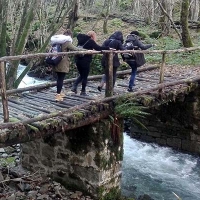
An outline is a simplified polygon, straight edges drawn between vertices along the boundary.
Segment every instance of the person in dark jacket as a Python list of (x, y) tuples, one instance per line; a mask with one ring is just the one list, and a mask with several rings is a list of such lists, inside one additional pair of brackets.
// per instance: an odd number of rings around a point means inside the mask
[[(90, 66), (92, 59), (92, 55), (90, 54), (86, 54), (88, 55), (80, 56), (76, 56), (75, 62), (78, 70), (79, 71), (79, 75), (74, 84), (71, 90), (72, 91), (77, 94), (77, 90), (78, 84), (82, 82), (82, 87), (80, 95), (87, 96), (86, 90), (87, 80), (90, 70)], [(77, 35), (78, 45), (76, 46), (81, 46), (85, 49), (92, 50), (100, 51), (103, 50), (107, 50), (111, 49), (109, 47), (105, 47), (99, 46), (96, 42), (96, 34), (94, 31), (90, 31), (86, 34), (81, 34), (81, 33)]]
[[(119, 50), (124, 50), (123, 43), (123, 35), (121, 31), (117, 31), (113, 33), (109, 38), (105, 40), (102, 46), (109, 47), (112, 49)], [(120, 63), (119, 59), (118, 54), (114, 54), (113, 59), (113, 87), (114, 87), (116, 79), (116, 74), (117, 70), (120, 65)], [(105, 53), (102, 58), (102, 59), (101, 63), (105, 71), (106, 66), (107, 68), (108, 66), (108, 57)], [(104, 74), (101, 81), (100, 85), (98, 86), (98, 90), (101, 91), (103, 87), (106, 82), (106, 75)]]
[[(156, 45), (150, 44), (143, 44), (139, 37), (139, 32), (137, 31), (133, 31), (128, 35), (127, 35), (125, 43), (129, 43), (128, 42), (132, 43), (132, 45), (138, 49), (145, 50), (154, 46)], [(134, 57), (129, 59), (128, 58), (124, 60), (131, 68), (132, 69), (131, 74), (129, 81), (128, 91), (131, 92), (133, 92), (133, 86), (135, 85), (134, 83), (137, 71), (137, 64), (135, 59)]]

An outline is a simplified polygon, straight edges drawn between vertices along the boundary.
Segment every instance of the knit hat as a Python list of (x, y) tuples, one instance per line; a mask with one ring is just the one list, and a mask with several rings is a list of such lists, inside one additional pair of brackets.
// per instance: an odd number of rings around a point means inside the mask
[(139, 32), (137, 31), (133, 31), (129, 33), (132, 34), (139, 36)]

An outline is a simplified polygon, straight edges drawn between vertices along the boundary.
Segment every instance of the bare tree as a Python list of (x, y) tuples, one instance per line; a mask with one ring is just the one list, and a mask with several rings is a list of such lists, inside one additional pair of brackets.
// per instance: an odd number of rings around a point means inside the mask
[[(47, 1), (39, 0), (0, 0), (0, 9), (1, 13), (0, 18), (0, 36), (1, 46), (0, 55), (2, 56), (6, 55), (6, 50), (8, 46), (10, 47), (9, 51), (7, 51), (8, 55), (19, 55), (25, 53), (25, 46), (28, 38), (33, 31), (35, 26), (38, 26), (37, 33), (40, 39), (39, 48), (35, 51), (40, 52), (44, 52), (46, 48), (49, 43), (50, 37), (54, 34), (59, 30), (70, 11), (74, 6), (77, 0), (67, 0), (69, 1), (61, 0), (51, 0)], [(18, 78), (17, 76), (17, 70), (19, 65), (19, 61), (10, 62), (8, 66), (6, 75), (7, 87), (9, 89), (13, 88), (17, 88), (23, 78), (32, 66), (33, 62), (32, 60)], [(10, 45), (7, 44), (10, 40)], [(41, 9), (34, 9), (37, 7)]]
[(105, 0), (104, 3), (104, 12), (105, 10), (104, 15), (103, 30), (104, 33), (106, 34), (108, 32), (107, 25), (109, 17), (110, 11), (112, 0)]
[(199, 13), (199, 8), (200, 10), (199, 5), (200, 4), (199, 0), (191, 0), (190, 5), (190, 16), (189, 14), (190, 20), (194, 21), (198, 21)]
[(161, 9), (163, 14), (164, 15), (168, 18), (171, 23), (171, 24), (178, 35), (182, 43), (182, 37), (179, 31), (176, 27), (176, 26), (173, 21), (173, 20), (170, 16), (166, 11), (159, 0), (154, 0), (157, 2)]
[(181, 21), (182, 31), (181, 35), (182, 33), (182, 38), (183, 46), (186, 47), (191, 47), (193, 46), (190, 35), (188, 27), (188, 23), (189, 7), (189, 0), (182, 0), (181, 11)]

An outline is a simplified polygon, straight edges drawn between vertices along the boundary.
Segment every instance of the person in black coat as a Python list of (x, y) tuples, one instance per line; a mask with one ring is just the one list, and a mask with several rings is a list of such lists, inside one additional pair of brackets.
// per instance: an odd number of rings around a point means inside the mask
[[(113, 33), (109, 38), (105, 40), (102, 46), (109, 47), (112, 49), (119, 50), (125, 50), (125, 48), (123, 46), (123, 35), (121, 31), (117, 31)], [(116, 75), (117, 69), (120, 65), (120, 63), (119, 59), (118, 54), (114, 54), (113, 59), (113, 87), (114, 87), (116, 79)], [(108, 66), (108, 55), (104, 54), (102, 58), (102, 59), (101, 63), (105, 71), (106, 66), (107, 68)], [(101, 91), (106, 81), (106, 75), (104, 74), (101, 81), (100, 85), (98, 86), (98, 90)]]
[[(142, 49), (140, 50), (145, 50), (154, 46), (156, 45), (150, 44), (143, 44), (139, 37), (139, 32), (137, 31), (133, 31), (128, 35), (127, 35), (125, 43), (130, 43), (139, 50)], [(130, 79), (129, 81), (128, 92), (133, 92), (133, 86), (135, 85), (134, 83), (138, 65), (135, 59), (135, 57), (131, 57), (133, 58), (127, 58), (123, 60), (131, 67), (131, 70), (132, 68)]]
[[(72, 89), (70, 90), (76, 93), (77, 93), (77, 90), (78, 84), (82, 82), (82, 87), (80, 95), (87, 96), (86, 90), (87, 80), (90, 70), (90, 66), (92, 59), (92, 55), (90, 54), (86, 54), (88, 55), (81, 56), (77, 55), (76, 57), (75, 55), (75, 61), (77, 68), (79, 72), (79, 76), (74, 83)], [(99, 46), (96, 42), (96, 34), (94, 31), (90, 31), (86, 34), (81, 34), (81, 33), (77, 35), (78, 45), (78, 46), (82, 46), (84, 49), (100, 51), (103, 50), (108, 50), (111, 48), (104, 46), (105, 47)]]

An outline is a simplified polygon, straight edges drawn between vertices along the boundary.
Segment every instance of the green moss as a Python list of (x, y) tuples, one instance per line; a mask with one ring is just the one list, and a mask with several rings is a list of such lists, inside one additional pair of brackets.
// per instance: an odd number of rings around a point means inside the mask
[(15, 158), (13, 157), (10, 157), (6, 158), (0, 158), (0, 166), (5, 166), (3, 167), (10, 166), (14, 166), (15, 164)]
[(105, 196), (104, 194), (105, 190), (104, 186), (100, 186), (97, 190), (98, 199), (101, 200), (122, 200), (123, 198), (121, 195), (120, 189), (118, 187), (114, 188), (112, 188)]
[(13, 118), (9, 118), (9, 122), (18, 122), (19, 120), (19, 119), (12, 117)]
[(38, 132), (39, 132), (39, 129), (36, 127), (29, 124), (27, 126), (29, 130), (29, 131)]
[(80, 112), (77, 112), (73, 113), (73, 114), (76, 120), (79, 120), (83, 118), (84, 114)]
[(151, 102), (155, 99), (153, 97), (147, 96), (142, 96), (142, 101), (144, 106), (147, 106), (151, 104)]

